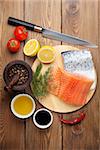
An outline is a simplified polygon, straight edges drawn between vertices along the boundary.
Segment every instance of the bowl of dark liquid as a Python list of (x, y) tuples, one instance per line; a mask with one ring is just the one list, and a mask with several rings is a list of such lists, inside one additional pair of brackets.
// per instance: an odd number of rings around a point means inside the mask
[(48, 128), (52, 123), (53, 121), (53, 115), (52, 114), (49, 110), (42, 108), (38, 110), (34, 113), (33, 117), (33, 121), (35, 125), (39, 128), (44, 129)]

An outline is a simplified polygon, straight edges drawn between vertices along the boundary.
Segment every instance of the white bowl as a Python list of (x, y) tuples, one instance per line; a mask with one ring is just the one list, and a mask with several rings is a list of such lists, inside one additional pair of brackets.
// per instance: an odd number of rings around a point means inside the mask
[[(33, 117), (33, 121), (36, 126), (41, 129), (45, 129), (51, 126), (51, 125), (53, 121), (53, 117), (52, 113), (48, 110), (44, 108), (40, 108), (42, 109), (39, 109), (34, 113)], [(40, 111), (42, 111), (42, 110), (46, 111), (50, 114), (51, 118), (50, 122), (46, 125), (42, 125), (38, 124), (35, 118), (37, 113)]]
[[(11, 102), (11, 110), (14, 115), (19, 118), (24, 119), (29, 117), (34, 113), (35, 109), (35, 101), (34, 100), (30, 95), (26, 94), (19, 94), (13, 98)], [(31, 112), (29, 114), (25, 115), (21, 115), (17, 113), (14, 109), (14, 103), (18, 97), (22, 97), (20, 96), (25, 96), (29, 98), (31, 99), (29, 100), (31, 100), (33, 104), (33, 108)]]

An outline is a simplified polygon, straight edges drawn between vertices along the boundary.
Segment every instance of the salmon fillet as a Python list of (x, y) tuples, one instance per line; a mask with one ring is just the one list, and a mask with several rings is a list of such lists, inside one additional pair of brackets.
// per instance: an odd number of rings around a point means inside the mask
[(52, 78), (49, 82), (49, 90), (51, 94), (52, 92), (52, 94), (57, 96), (59, 92), (60, 88), (61, 81), (60, 80), (62, 72), (58, 69), (57, 69), (54, 71), (53, 69), (51, 75), (52, 73)]
[(60, 99), (69, 104), (78, 106), (83, 105), (85, 104), (87, 95), (88, 95), (90, 88), (93, 82), (92, 80), (87, 78), (83, 76), (81, 76), (75, 75), (64, 70), (60, 68), (58, 68), (52, 71), (52, 81), (50, 83), (50, 87), (49, 92), (54, 95), (58, 96)]

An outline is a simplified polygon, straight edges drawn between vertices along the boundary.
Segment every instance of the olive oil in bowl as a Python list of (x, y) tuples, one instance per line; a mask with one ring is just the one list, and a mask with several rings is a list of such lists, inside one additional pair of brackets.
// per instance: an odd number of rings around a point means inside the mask
[(11, 109), (14, 115), (18, 117), (18, 118), (22, 118), (22, 119), (30, 117), (33, 113), (35, 109), (35, 104), (34, 100), (30, 95), (26, 94), (20, 94), (16, 96), (15, 96), (12, 101), (11, 104)]

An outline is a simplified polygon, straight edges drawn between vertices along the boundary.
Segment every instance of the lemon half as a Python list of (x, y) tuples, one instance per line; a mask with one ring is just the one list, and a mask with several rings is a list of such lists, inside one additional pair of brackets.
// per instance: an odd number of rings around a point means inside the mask
[(55, 57), (55, 49), (53, 47), (49, 46), (44, 46), (41, 48), (40, 49), (37, 55), (38, 59), (43, 63), (50, 63), (54, 61)]
[(23, 51), (26, 56), (31, 56), (31, 57), (36, 55), (40, 48), (40, 46), (39, 42), (35, 39), (32, 39), (28, 41), (25, 45)]

